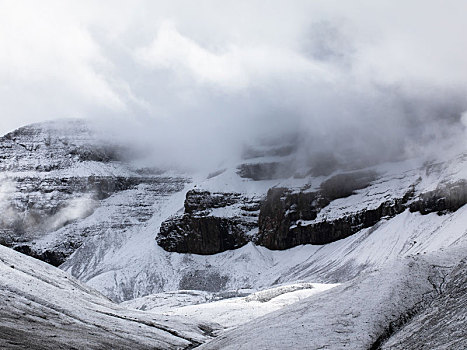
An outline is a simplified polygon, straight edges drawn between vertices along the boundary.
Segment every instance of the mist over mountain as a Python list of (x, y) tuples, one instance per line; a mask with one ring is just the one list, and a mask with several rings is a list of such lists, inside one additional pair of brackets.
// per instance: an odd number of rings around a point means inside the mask
[(465, 45), (467, 2), (459, 0), (434, 1), (306, 0), (291, 1), (87, 0), (0, 0), (0, 349), (260, 349), (466, 349), (467, 193), (467, 53)]
[(45, 4), (3, 1), (2, 5), (0, 47), (0, 78), (3, 86), (1, 131), (6, 132), (29, 122), (69, 117), (87, 118), (101, 123), (108, 134), (145, 150), (149, 161), (163, 167), (214, 168), (240, 158), (246, 147), (271, 142), (292, 143), (297, 150), (298, 162), (314, 162), (314, 158), (324, 154), (344, 163), (373, 163), (420, 152), (447, 139), (465, 136), (465, 126), (460, 121), (462, 113), (467, 109), (467, 57), (459, 34), (467, 30), (461, 14), (467, 10), (463, 1), (451, 1), (441, 4), (434, 1), (384, 2), (359, 1), (348, 4), (331, 1), (297, 1), (291, 6), (278, 1), (238, 3), (233, 1), (209, 2), (120, 1), (116, 4), (104, 2), (49, 1)]

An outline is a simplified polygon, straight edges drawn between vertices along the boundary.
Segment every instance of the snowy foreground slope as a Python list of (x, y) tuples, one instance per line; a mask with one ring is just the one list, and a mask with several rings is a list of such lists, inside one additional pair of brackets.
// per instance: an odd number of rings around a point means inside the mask
[(4, 247), (0, 246), (0, 348), (5, 349), (25, 348), (38, 349), (72, 348), (89, 349), (182, 349), (198, 344), (207, 340), (205, 333), (211, 329), (209, 323), (195, 323), (185, 318), (169, 317), (128, 310), (113, 303), (96, 291), (82, 284), (69, 275), (52, 266)]
[[(307, 280), (339, 279), (344, 282), (339, 285), (315, 286), (317, 290), (301, 288), (302, 297), (291, 292), (257, 302), (255, 295), (205, 303), (214, 298), (205, 294), (198, 300), (184, 300), (188, 307), (173, 302), (184, 293), (161, 294), (128, 301), (125, 305), (152, 311), (161, 310), (168, 315), (179, 315), (202, 320), (216, 320), (228, 330), (201, 347), (208, 349), (286, 349), (293, 348), (316, 349), (340, 349), (344, 348), (361, 349), (378, 348), (387, 338), (401, 349), (463, 349), (467, 344), (467, 333), (463, 324), (467, 317), (465, 305), (466, 292), (465, 261), (467, 254), (467, 207), (447, 217), (406, 213), (384, 223), (377, 229), (322, 247), (310, 247), (306, 254), (303, 247), (289, 251), (291, 257), (303, 254), (308, 257), (280, 277), (286, 280), (308, 276)], [(419, 336), (415, 339), (410, 335), (423, 330), (427, 337)], [(276, 260), (276, 265), (285, 264), (285, 260)], [(282, 307), (274, 307), (273, 300)], [(271, 264), (270, 269), (281, 269)], [(353, 270), (360, 265), (357, 275)], [(357, 277), (347, 280), (354, 273)], [(266, 292), (274, 295), (273, 289)], [(417, 245), (415, 241), (424, 241)]]
[[(2, 247), (0, 253), (2, 264), (1, 291), (10, 299), (2, 304), (2, 333), (8, 335), (9, 347), (24, 346), (15, 328), (27, 339), (50, 336), (57, 345), (66, 343), (72, 334), (92, 334), (75, 340), (77, 346), (126, 348), (131, 343), (162, 348), (188, 348), (199, 345), (208, 349), (287, 349), (294, 348), (317, 349), (463, 349), (467, 347), (463, 324), (466, 319), (465, 261), (467, 254), (467, 153), (460, 151), (441, 152), (441, 156), (408, 160), (376, 165), (364, 169), (334, 168), (322, 174), (306, 168), (298, 175), (288, 170), (294, 154), (282, 149), (257, 152), (238, 164), (206, 174), (184, 174), (140, 168), (75, 120), (70, 126), (67, 122), (32, 125), (0, 138), (0, 243), (60, 267), (64, 272)], [(30, 331), (28, 315), (41, 315), (37, 329)], [(148, 326), (152, 321), (169, 333)], [(97, 292), (121, 304), (113, 304)]]
[[(465, 262), (459, 263), (459, 258), (465, 255), (466, 247), (465, 243), (453, 247), (440, 256), (432, 253), (402, 259), (385, 264), (385, 267), (363, 273), (358, 277), (326, 292), (311, 297), (225, 332), (215, 339), (200, 347), (204, 349), (269, 349), (274, 348), (285, 349), (292, 348), (315, 349), (376, 349), (381, 345), (386, 349), (464, 349), (467, 343), (465, 299), (466, 271)], [(423, 333), (412, 338), (419, 331)], [(449, 273), (453, 267), (456, 272)], [(451, 307), (449, 301), (455, 304)]]

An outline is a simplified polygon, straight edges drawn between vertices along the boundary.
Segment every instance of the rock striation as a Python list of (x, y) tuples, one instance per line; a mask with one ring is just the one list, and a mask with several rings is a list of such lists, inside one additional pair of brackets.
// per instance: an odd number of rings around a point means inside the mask
[(326, 244), (349, 236), (364, 228), (372, 226), (384, 217), (391, 217), (405, 210), (404, 206), (413, 194), (413, 190), (409, 190), (400, 198), (394, 198), (380, 203), (377, 207), (356, 212), (349, 215), (344, 215), (331, 219), (316, 219), (321, 210), (337, 199), (348, 197), (358, 190), (368, 187), (372, 181), (376, 179), (376, 173), (356, 172), (335, 175), (322, 183), (319, 190), (314, 192), (293, 192), (285, 188), (274, 188), (269, 190), (265, 200), (262, 204), (259, 217), (259, 232), (256, 240), (257, 244), (262, 245), (270, 249), (287, 249), (302, 244)]
[[(243, 205), (247, 200), (239, 194), (229, 193), (213, 193), (198, 190), (187, 192), (184, 213), (169, 219), (162, 224), (157, 240), (158, 244), (166, 250), (179, 253), (212, 254), (240, 247), (250, 241), (273, 250), (282, 250), (305, 244), (323, 245), (351, 236), (364, 228), (372, 227), (380, 221), (393, 217), (407, 210), (424, 214), (435, 212), (441, 214), (455, 211), (467, 202), (467, 182), (462, 180), (440, 184), (435, 190), (417, 193), (417, 186), (421, 179), (416, 176), (397, 193), (390, 195), (378, 193), (378, 175), (374, 172), (350, 172), (333, 176), (322, 182), (317, 191), (297, 191), (282, 187), (271, 188), (261, 200), (254, 202), (252, 214), (246, 222), (243, 213), (232, 209), (230, 217), (211, 214), (214, 209)], [(375, 193), (373, 202), (352, 210), (353, 205), (351, 196), (365, 189), (374, 189)], [(347, 199), (350, 210), (339, 212), (337, 207)], [(327, 210), (334, 215), (328, 217), (325, 211), (333, 205), (337, 208)]]
[(465, 317), (466, 319), (465, 306), (467, 303), (467, 263), (464, 259), (447, 274), (442, 279), (437, 288), (438, 296), (429, 306), (411, 318), (402, 328), (391, 334), (388, 334), (388, 339), (381, 341), (380, 347), (372, 347), (375, 349), (389, 349), (394, 350), (401, 349), (465, 349), (467, 346), (467, 331), (465, 328)]
[[(187, 192), (182, 211), (163, 220), (156, 238), (157, 244), (167, 251), (208, 255), (238, 248), (250, 242), (275, 250), (282, 250), (305, 244), (327, 244), (352, 235), (364, 228), (371, 227), (381, 220), (392, 217), (408, 209), (423, 214), (455, 211), (467, 202), (466, 179), (442, 180), (436, 187), (424, 188), (421, 179), (431, 176), (443, 179), (444, 163), (428, 165), (413, 172), (392, 177), (372, 171), (351, 171), (342, 173), (332, 170), (334, 175), (307, 175), (301, 180), (320, 181), (312, 186), (293, 187), (287, 184), (272, 187), (272, 181), (292, 177), (294, 172), (290, 165), (293, 146), (250, 153), (250, 159), (233, 170), (239, 181), (270, 185), (253, 195), (248, 192), (193, 189)], [(164, 175), (159, 170), (139, 169), (131, 165), (123, 149), (99, 137), (87, 124), (79, 120), (35, 124), (21, 128), (0, 138), (0, 243), (55, 265), (60, 265), (91, 236), (97, 236), (111, 230), (117, 239), (125, 236), (129, 229), (144, 227), (155, 213), (154, 204), (164, 197), (182, 190), (189, 181), (185, 176)], [(215, 182), (216, 177), (229, 176), (225, 169), (207, 178)], [(464, 156), (455, 161), (464, 165)]]
[[(80, 246), (87, 236), (101, 234), (107, 230), (123, 231), (132, 226), (142, 225), (153, 216), (152, 205), (159, 196), (180, 191), (188, 180), (180, 177), (164, 176), (155, 170), (133, 168), (127, 160), (121, 147), (101, 139), (91, 127), (82, 121), (69, 120), (36, 124), (21, 128), (0, 138), (0, 243), (57, 266), (61, 264)], [(95, 220), (86, 225), (82, 223), (84, 219), (90, 216), (99, 208), (117, 211), (111, 221)], [(121, 203), (116, 204), (112, 197), (118, 193), (126, 193), (126, 199)]]

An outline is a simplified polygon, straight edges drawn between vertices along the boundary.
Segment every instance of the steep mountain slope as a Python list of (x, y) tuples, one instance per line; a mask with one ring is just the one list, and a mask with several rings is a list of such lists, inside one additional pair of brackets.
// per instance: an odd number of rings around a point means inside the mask
[(25, 349), (29, 348), (40, 349), (62, 348), (73, 349), (183, 349), (203, 342), (208, 338), (204, 333), (211, 328), (209, 323), (193, 323), (181, 318), (162, 316), (129, 310), (115, 304), (94, 290), (82, 284), (63, 271), (35, 259), (23, 255), (5, 247), (0, 247), (0, 348), (5, 349)]
[[(422, 310), (430, 310), (433, 304), (438, 302), (440, 283), (444, 270), (432, 264), (432, 257), (425, 256), (415, 258), (403, 259), (376, 271), (363, 274), (357, 278), (331, 290), (305, 299), (285, 308), (223, 333), (213, 340), (201, 346), (200, 349), (266, 349), (277, 348), (340, 349), (348, 347), (354, 349), (376, 349), (380, 340), (391, 334), (390, 329), (396, 329), (409, 322), (408, 328), (412, 324), (411, 318)], [(442, 343), (428, 340), (443, 334), (441, 329), (434, 336), (424, 339), (422, 335), (410, 340), (405, 338), (405, 343), (399, 348), (410, 349), (430, 348), (435, 349), (428, 346)], [(466, 343), (465, 332), (458, 330), (458, 334), (452, 337), (446, 336), (451, 342), (451, 349), (462, 349)], [(465, 310), (456, 307), (456, 314), (446, 318), (450, 321), (455, 320), (458, 316), (465, 317)], [(386, 343), (388, 350), (393, 345)], [(448, 297), (456, 297), (452, 294)]]
[[(463, 236), (466, 231), (460, 228), (441, 241), (436, 231), (453, 220), (462, 220), (455, 211), (453, 215), (449, 211), (442, 215), (433, 214), (423, 215), (409, 210), (419, 193), (435, 190), (444, 183), (455, 183), (462, 178), (465, 167), (465, 156), (443, 164), (438, 173), (427, 173), (424, 167), (409, 168), (414, 164), (402, 164), (388, 165), (388, 170), (377, 181), (347, 197), (335, 200), (321, 210), (314, 221), (301, 221), (303, 226), (325, 219), (334, 221), (344, 217), (347, 222), (352, 222), (353, 218), (387, 203), (392, 204), (408, 192), (415, 193), (413, 198), (397, 213), (379, 218), (373, 226), (364, 228), (344, 239), (324, 245), (310, 245), (300, 246), (283, 251), (272, 251), (251, 243), (237, 249), (207, 256), (167, 252), (154, 242), (154, 238), (168, 217), (173, 222), (171, 215), (187, 204), (185, 194), (187, 190), (166, 197), (156, 204), (155, 214), (144, 228), (130, 233), (123, 239), (112, 234), (91, 238), (66, 261), (62, 268), (116, 300), (126, 300), (154, 293), (179, 289), (199, 289), (214, 292), (243, 288), (264, 288), (273, 284), (304, 280), (314, 282), (341, 282), (355, 277), (360, 271), (394, 258), (423, 252), (427, 249), (435, 250)], [(273, 183), (300, 189), (303, 185), (303, 179), (280, 180), (255, 183), (240, 179), (234, 171), (227, 171), (217, 177), (202, 181), (194, 180), (198, 189), (219, 193), (227, 184), (244, 197), (259, 198)], [(229, 206), (198, 211), (187, 215), (241, 221), (243, 209), (235, 203)], [(257, 228), (243, 233), (253, 241), (258, 233)], [(188, 230), (183, 235), (197, 237), (196, 232)], [(310, 183), (316, 182), (318, 187), (321, 179), (312, 178)], [(178, 226), (179, 232), (183, 232), (183, 226)]]
[(382, 349), (463, 349), (467, 348), (467, 330), (465, 326), (467, 317), (466, 307), (467, 305), (467, 272), (466, 260), (464, 259), (446, 276), (440, 281), (439, 292), (440, 295), (422, 312), (412, 319), (408, 324), (382, 344)]
[[(205, 344), (206, 348), (280, 348), (297, 347), (375, 349), (379, 347), (420, 347), (424, 338), (410, 336), (425, 327), (435, 334), (455, 328), (466, 315), (462, 303), (466, 291), (462, 287), (462, 260), (467, 250), (467, 152), (445, 150), (437, 157), (413, 159), (371, 166), (364, 169), (312, 168), (294, 169), (294, 148), (285, 146), (250, 153), (242, 162), (209, 174), (177, 174), (139, 168), (116, 146), (105, 141), (79, 122), (34, 125), (21, 129), (0, 139), (0, 208), (0, 238), (3, 244), (56, 265), (114, 301), (124, 302), (118, 311), (126, 313), (123, 306), (147, 311), (147, 316), (136, 311), (135, 318), (170, 316), (188, 317), (196, 335), (187, 341), (196, 344), (208, 340), (196, 326), (215, 319), (221, 326), (201, 327), (219, 337)], [(465, 336), (457, 333), (452, 346), (460, 349)], [(430, 343), (441, 348), (442, 344), (431, 337)], [(174, 323), (170, 329), (186, 329)]]
[[(143, 225), (153, 214), (152, 205), (159, 197), (181, 190), (187, 180), (181, 177), (162, 175), (155, 170), (134, 168), (126, 159), (123, 148), (108, 141), (93, 128), (82, 121), (73, 120), (35, 124), (21, 128), (0, 138), (0, 243), (11, 247), (57, 266), (64, 262), (69, 255), (81, 245), (86, 237), (100, 234), (108, 231), (124, 233), (128, 228)], [(88, 226), (81, 225), (79, 221), (93, 214), (103, 219), (93, 222)]]

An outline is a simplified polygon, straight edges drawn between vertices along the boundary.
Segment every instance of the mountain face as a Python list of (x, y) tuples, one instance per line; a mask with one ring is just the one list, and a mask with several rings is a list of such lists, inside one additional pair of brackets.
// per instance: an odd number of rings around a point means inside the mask
[[(135, 169), (120, 160), (122, 155), (117, 146), (101, 140), (83, 121), (64, 121), (32, 125), (19, 129), (0, 138), (0, 167), (2, 182), (1, 187), (0, 242), (17, 250), (58, 266), (81, 245), (86, 237), (101, 233), (107, 230), (123, 231), (132, 226), (137, 226), (149, 220), (153, 213), (151, 205), (161, 196), (179, 191), (185, 186), (186, 178), (161, 176), (157, 172), (146, 169)], [(81, 227), (79, 221), (95, 213), (95, 211), (112, 211), (112, 215), (103, 221), (98, 221), (88, 227)], [(125, 193), (121, 201), (111, 196), (121, 193)], [(52, 231), (57, 236), (45, 242)]]
[[(155, 347), (187, 348), (204, 343), (204, 348), (341, 348), (345, 346), (356, 349), (399, 348), (444, 348), (437, 335), (454, 349), (465, 349), (467, 336), (464, 331), (454, 331), (465, 317), (463, 280), (467, 247), (467, 153), (448, 150), (438, 157), (413, 159), (356, 169), (333, 166), (294, 170), (294, 148), (288, 145), (251, 149), (240, 164), (207, 174), (181, 173), (139, 167), (128, 155), (128, 150), (102, 136), (97, 130), (81, 121), (64, 121), (29, 125), (0, 138), (0, 243), (60, 268), (62, 271), (5, 248), (0, 250), (5, 272), (18, 272), (9, 266), (38, 266), (50, 275), (42, 289), (34, 289), (25, 297), (23, 284), (18, 276), (2, 280), (2, 291), (19, 306), (16, 311), (6, 302), (4, 315), (16, 315), (1, 326), (11, 348), (19, 341), (20, 334), (32, 339), (39, 333), (47, 337), (51, 332), (49, 322), (41, 323), (40, 331), (26, 333), (28, 319), (21, 316), (21, 312), (45, 314), (45, 321), (53, 316), (43, 306), (54, 303), (53, 296), (36, 306), (27, 303), (54, 286), (55, 280), (69, 279), (86, 290), (75, 296), (87, 310), (99, 309), (104, 302), (102, 325), (118, 318), (122, 323), (112, 331), (89, 339), (90, 348), (109, 347), (118, 340), (125, 349), (128, 339), (148, 345), (131, 326), (118, 338), (119, 329), (131, 318), (134, 326), (148, 325), (147, 317), (177, 317), (181, 320), (162, 327), (175, 337), (169, 341), (154, 335)], [(55, 302), (65, 316), (54, 316), (59, 329), (76, 321), (65, 318), (76, 311), (72, 305), (64, 305), (64, 291)], [(82, 325), (74, 330), (81, 335), (91, 330), (81, 317)], [(63, 343), (71, 333), (59, 332), (57, 341)], [(15, 333), (14, 322), (22, 325), (21, 333)], [(129, 308), (147, 310), (130, 314)], [(447, 331), (453, 335), (448, 339), (440, 335)], [(113, 304), (98, 293), (122, 304)], [(111, 339), (103, 345), (101, 339)]]
[[(264, 196), (256, 199), (249, 198), (240, 193), (212, 193), (208, 191), (192, 190), (187, 193), (183, 213), (172, 217), (162, 223), (157, 239), (158, 244), (167, 251), (183, 253), (206, 254), (213, 254), (240, 247), (249, 242), (275, 250), (282, 250), (305, 244), (323, 245), (351, 236), (364, 228), (372, 227), (384, 218), (393, 217), (407, 210), (425, 215), (432, 212), (443, 213), (456, 211), (467, 202), (467, 181), (463, 179), (441, 182), (432, 190), (425, 189), (421, 183), (424, 175), (429, 171), (423, 167), (408, 173), (401, 180), (393, 177), (380, 176), (374, 171), (357, 171), (334, 175), (323, 181), (317, 189), (292, 189), (285, 187), (271, 187)], [(347, 206), (348, 211), (344, 212), (330, 209), (342, 203)], [(352, 205), (358, 205), (357, 210), (352, 209)], [(364, 207), (358, 200), (366, 202)]]

